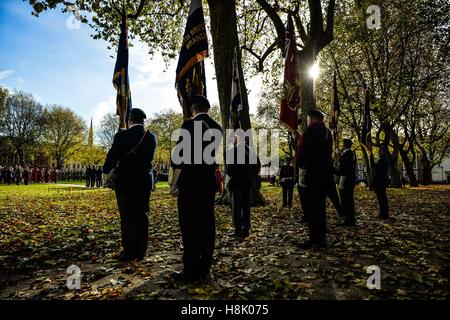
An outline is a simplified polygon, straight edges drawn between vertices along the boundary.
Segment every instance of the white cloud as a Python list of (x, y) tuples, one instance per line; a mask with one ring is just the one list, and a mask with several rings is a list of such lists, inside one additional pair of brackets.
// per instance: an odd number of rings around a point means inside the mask
[(108, 113), (115, 113), (116, 107), (116, 98), (115, 96), (111, 96), (98, 103), (96, 107), (94, 109), (92, 114), (93, 121), (94, 126), (98, 126), (103, 117)]
[(19, 77), (17, 79), (16, 77), (16, 82), (20, 85), (21, 85), (25, 84), (25, 80), (23, 78)]
[[(182, 110), (177, 97), (177, 93), (175, 87), (175, 76), (177, 60), (172, 60), (167, 67), (160, 53), (156, 54), (152, 57), (148, 54), (148, 50), (145, 44), (138, 42), (134, 42), (134, 46), (129, 48), (129, 71), (132, 102), (134, 108), (142, 108), (149, 118), (157, 112), (167, 109), (172, 109), (181, 113)], [(218, 105), (219, 103), (214, 67), (210, 60), (213, 58), (208, 58), (205, 64), (207, 79), (207, 92), (211, 105)], [(95, 125), (98, 125), (103, 116), (109, 112), (115, 112), (115, 90), (112, 89), (113, 96), (106, 97), (100, 102), (97, 105), (93, 111), (93, 121)], [(251, 78), (247, 83), (247, 88), (249, 91), (249, 96), (250, 112), (254, 113), (258, 104), (261, 84), (261, 77), (257, 76)]]
[(257, 110), (257, 107), (259, 103), (261, 90), (262, 82), (262, 77), (258, 75), (249, 79), (246, 83), (246, 88), (247, 86), (250, 113), (251, 113), (255, 114)]
[[(177, 93), (175, 87), (175, 79), (177, 60), (171, 60), (167, 67), (160, 53), (156, 54), (152, 57), (148, 54), (148, 50), (145, 44), (135, 42), (134, 46), (129, 49), (130, 57), (130, 81), (131, 93), (133, 101), (133, 107), (142, 108), (148, 116), (165, 109), (173, 109), (181, 113), (182, 111), (177, 97)], [(219, 104), (216, 83), (214, 69), (210, 61), (205, 61), (207, 80), (207, 93), (211, 104)]]
[(3, 70), (5, 71), (0, 71), (0, 81), (5, 79), (12, 75), (15, 71), (16, 70)]

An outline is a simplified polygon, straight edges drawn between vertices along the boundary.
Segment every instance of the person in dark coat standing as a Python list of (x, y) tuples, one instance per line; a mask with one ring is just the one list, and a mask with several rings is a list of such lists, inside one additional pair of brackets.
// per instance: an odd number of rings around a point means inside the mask
[(96, 179), (96, 169), (94, 165), (93, 165), (90, 172), (90, 187), (93, 188), (95, 187)]
[(378, 148), (379, 155), (379, 159), (374, 168), (373, 175), (373, 187), (377, 197), (379, 204), (379, 217), (383, 219), (389, 219), (388, 204), (388, 200), (386, 190), (388, 183), (388, 161), (387, 157), (386, 152), (383, 148)]
[(326, 196), (329, 189), (329, 184), (332, 179), (333, 170), (332, 167), (332, 135), (330, 131), (324, 124), (323, 120), (324, 116), (319, 110), (313, 109), (308, 112), (307, 121), (308, 126), (302, 136), (300, 145), (299, 166), (300, 170), (299, 175), (299, 184), (302, 188), (305, 216), (309, 231), (309, 239), (300, 244), (301, 248), (326, 247)]
[[(172, 278), (177, 281), (197, 281), (209, 276), (215, 244), (215, 227), (214, 204), (216, 185), (215, 166), (215, 153), (219, 146), (222, 135), (222, 130), (220, 125), (210, 117), (207, 113), (210, 108), (210, 104), (206, 97), (198, 95), (192, 98), (192, 104), (193, 118), (185, 121), (181, 127), (179, 140), (172, 155), (172, 167), (174, 172), (179, 172), (178, 178), (173, 178), (171, 184), (171, 191), (176, 186), (178, 193), (178, 205), (179, 221), (183, 244), (183, 262), (184, 266), (182, 271), (172, 273)], [(209, 135), (210, 139), (205, 137)]]
[(6, 166), (3, 169), (3, 177), (4, 181), (8, 186), (11, 183), (12, 171), (10, 167)]
[(338, 173), (340, 177), (339, 184), (339, 190), (340, 196), (342, 203), (342, 208), (344, 215), (345, 219), (344, 224), (346, 226), (356, 226), (355, 213), (354, 194), (354, 190), (356, 182), (356, 156), (353, 150), (351, 149), (352, 145), (352, 141), (349, 139), (344, 139), (343, 141), (344, 149), (339, 159), (339, 169)]
[(156, 136), (149, 131), (146, 131), (144, 127), (145, 113), (140, 109), (134, 108), (130, 111), (129, 120), (129, 129), (120, 131), (115, 135), (113, 143), (107, 155), (103, 168), (103, 173), (108, 174), (115, 168), (116, 175), (115, 190), (120, 215), (123, 252), (119, 255), (119, 260), (125, 261), (138, 260), (143, 260), (147, 251), (148, 241), (148, 222), (150, 194), (152, 185), (152, 163), (157, 143)]
[(20, 184), (22, 177), (22, 171), (20, 166), (16, 166), (14, 173), (15, 181), (16, 181), (16, 185), (20, 185)]
[(27, 167), (25, 168), (24, 169), (22, 175), (24, 182), (25, 185), (28, 185), (29, 184), (30, 172), (28, 167)]
[(101, 188), (103, 185), (102, 176), (103, 172), (101, 167), (99, 166), (97, 170), (96, 171), (96, 186), (97, 188)]
[(294, 168), (291, 164), (291, 159), (287, 159), (286, 164), (281, 167), (280, 172), (280, 185), (282, 186), (283, 200), (283, 207), (287, 207), (291, 208), (292, 206), (293, 190), (295, 184), (294, 177)]
[(234, 228), (234, 232), (229, 236), (241, 239), (248, 237), (251, 225), (250, 220), (250, 194), (252, 182), (252, 177), (251, 164), (257, 164), (256, 156), (251, 148), (236, 134), (233, 147), (228, 151), (233, 156), (227, 164), (226, 172), (228, 177), (226, 187), (230, 194)]
[(88, 165), (85, 172), (86, 183), (86, 187), (90, 187), (91, 181), (90, 183), (91, 175), (91, 170), (92, 170), (90, 166), (91, 165)]

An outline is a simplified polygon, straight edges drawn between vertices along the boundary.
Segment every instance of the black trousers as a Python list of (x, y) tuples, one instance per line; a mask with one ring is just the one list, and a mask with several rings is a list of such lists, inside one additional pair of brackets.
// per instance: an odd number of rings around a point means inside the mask
[(325, 188), (315, 187), (311, 187), (309, 186), (305, 188), (302, 188), (303, 194), (302, 200), (304, 203), (305, 218), (308, 226), (309, 232), (309, 240), (313, 243), (321, 243), (325, 242), (326, 238), (326, 199), (327, 191)]
[(355, 225), (356, 221), (355, 218), (355, 213), (354, 192), (354, 187), (348, 186), (343, 188), (345, 189), (340, 190), (340, 194), (342, 203), (342, 209), (345, 219), (345, 224), (351, 225)]
[(120, 192), (116, 192), (116, 196), (118, 204), (120, 215), (123, 252), (126, 257), (132, 259), (143, 259), (146, 253), (148, 245), (148, 225), (150, 191), (142, 191), (130, 192), (124, 193)]
[(283, 201), (283, 206), (287, 206), (291, 207), (292, 205), (293, 191), (293, 187), (294, 187), (293, 183), (287, 182), (286, 182), (282, 185)]
[(184, 273), (192, 277), (203, 276), (209, 274), (212, 262), (215, 242), (215, 228), (214, 205), (214, 198), (215, 194), (214, 190), (207, 192), (184, 191), (180, 190), (178, 197), (178, 203), (179, 221), (184, 249), (183, 255)]
[(230, 192), (231, 198), (233, 221), (235, 229), (236, 236), (248, 236), (250, 229), (251, 225), (250, 220), (250, 200), (249, 196), (250, 194), (250, 187), (247, 189), (237, 190), (233, 190)]
[(386, 188), (375, 188), (375, 192), (378, 200), (379, 206), (379, 215), (381, 218), (385, 218), (385, 219), (389, 217), (388, 208), (388, 200), (386, 190)]

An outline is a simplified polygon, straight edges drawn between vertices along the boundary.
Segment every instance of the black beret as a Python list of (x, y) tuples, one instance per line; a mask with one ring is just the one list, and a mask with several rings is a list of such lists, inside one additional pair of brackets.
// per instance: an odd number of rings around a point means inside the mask
[(309, 116), (313, 118), (319, 119), (323, 120), (324, 119), (324, 115), (323, 114), (320, 110), (316, 109), (312, 109), (306, 114)]
[(205, 96), (201, 95), (194, 95), (191, 99), (191, 103), (194, 104), (199, 104), (202, 109), (208, 109), (210, 108), (210, 104), (208, 100)]
[(344, 138), (343, 141), (344, 144), (347, 144), (351, 146), (353, 144), (352, 140), (348, 138)]
[(140, 122), (146, 119), (146, 115), (143, 110), (142, 110), (138, 108), (132, 108), (130, 112), (130, 119), (132, 120), (136, 120)]

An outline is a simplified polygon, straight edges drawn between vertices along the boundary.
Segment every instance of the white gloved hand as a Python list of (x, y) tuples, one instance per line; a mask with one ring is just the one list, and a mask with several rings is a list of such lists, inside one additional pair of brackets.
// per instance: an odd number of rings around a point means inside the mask
[(306, 182), (306, 171), (308, 170), (304, 169), (301, 169), (300, 167), (299, 172), (299, 183), (298, 181), (299, 186), (303, 187), (307, 187)]
[(226, 174), (225, 181), (225, 189), (229, 191), (230, 190), (229, 187), (231, 180), (231, 176), (227, 175)]
[(339, 190), (343, 190), (344, 188), (344, 184), (346, 176), (345, 178), (345, 176), (341, 176), (340, 179), (338, 187)]
[(168, 181), (169, 185), (169, 191), (171, 195), (176, 196), (178, 195), (179, 191), (178, 187), (177, 186), (178, 179), (181, 173), (181, 169), (176, 169), (170, 168), (169, 173), (169, 177)]

